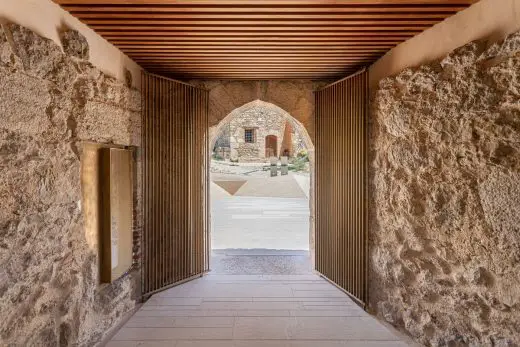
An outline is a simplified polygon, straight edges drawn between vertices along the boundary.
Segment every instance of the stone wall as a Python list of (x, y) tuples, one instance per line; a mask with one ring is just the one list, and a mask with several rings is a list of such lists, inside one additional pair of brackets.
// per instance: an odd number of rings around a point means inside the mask
[(372, 102), (371, 137), (371, 231), (370, 308), (383, 318), (424, 344), (434, 346), (515, 346), (520, 344), (520, 48), (520, 34), (515, 34), (500, 44), (471, 43), (455, 51), (439, 62), (404, 71), (397, 76), (381, 80)]
[(82, 36), (74, 32), (65, 32), (62, 36), (64, 51), (52, 41), (41, 37), (17, 24), (2, 25), (0, 40), (0, 163), (0, 279), (0, 346), (94, 346), (135, 304), (136, 274), (132, 273), (110, 285), (98, 285), (97, 245), (87, 242), (83, 219), (80, 171), (83, 143), (89, 141), (139, 146), (140, 97), (138, 92), (102, 73), (88, 62), (88, 46)]

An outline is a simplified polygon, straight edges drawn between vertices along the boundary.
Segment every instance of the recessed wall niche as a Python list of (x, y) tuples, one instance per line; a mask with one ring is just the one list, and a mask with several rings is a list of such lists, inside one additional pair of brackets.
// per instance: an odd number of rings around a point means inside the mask
[(101, 282), (111, 282), (120, 277), (129, 270), (132, 264), (132, 245), (133, 241), (132, 226), (133, 207), (132, 203), (133, 193), (133, 172), (132, 151), (118, 148), (102, 148), (100, 152), (101, 194), (101, 227), (100, 244), (101, 248), (100, 267)]
[(99, 283), (110, 283), (121, 277), (131, 268), (133, 259), (133, 200), (134, 178), (134, 156), (133, 150), (122, 147), (114, 147), (93, 143), (85, 143), (82, 150), (82, 175), (83, 207), (85, 215), (85, 227), (86, 237), (93, 250), (97, 250), (98, 255)]

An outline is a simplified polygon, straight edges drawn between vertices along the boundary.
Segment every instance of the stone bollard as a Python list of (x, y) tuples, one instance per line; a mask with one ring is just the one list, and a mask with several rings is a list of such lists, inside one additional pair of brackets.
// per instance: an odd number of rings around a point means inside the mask
[(278, 160), (276, 157), (272, 156), (269, 160), (270, 160), (270, 176), (272, 177), (277, 176), (278, 170), (277, 164)]
[(283, 156), (279, 159), (281, 159), (281, 175), (288, 175), (288, 158), (287, 156)]

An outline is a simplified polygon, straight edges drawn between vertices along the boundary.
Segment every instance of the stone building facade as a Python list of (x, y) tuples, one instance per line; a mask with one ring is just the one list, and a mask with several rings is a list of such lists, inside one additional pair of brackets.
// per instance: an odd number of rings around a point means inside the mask
[(229, 153), (230, 159), (235, 161), (246, 162), (265, 161), (272, 156), (279, 157), (285, 154), (292, 156), (305, 149), (304, 142), (300, 135), (295, 129), (291, 121), (275, 109), (271, 109), (262, 105), (258, 105), (243, 112), (232, 119), (229, 124), (222, 128), (220, 134), (215, 142), (214, 151), (221, 153)]

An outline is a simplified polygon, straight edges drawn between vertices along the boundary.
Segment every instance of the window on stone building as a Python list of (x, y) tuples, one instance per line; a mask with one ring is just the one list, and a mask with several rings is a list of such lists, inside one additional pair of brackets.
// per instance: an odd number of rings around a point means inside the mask
[(256, 141), (255, 134), (255, 129), (245, 129), (244, 138), (246, 143), (253, 143)]

